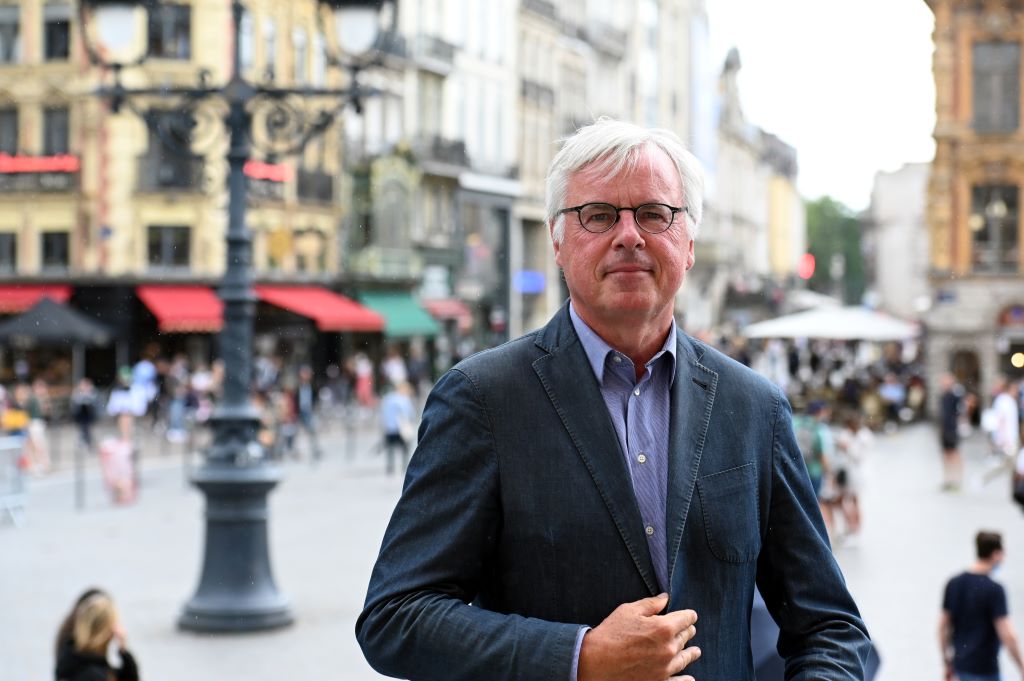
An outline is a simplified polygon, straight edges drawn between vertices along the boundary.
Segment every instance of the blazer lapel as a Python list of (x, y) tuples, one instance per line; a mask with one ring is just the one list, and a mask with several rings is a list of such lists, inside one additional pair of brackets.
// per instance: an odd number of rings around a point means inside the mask
[(717, 373), (700, 364), (700, 355), (695, 351), (696, 346), (680, 332), (677, 343), (677, 365), (676, 376), (671, 390), (667, 502), (668, 554), (669, 584), (673, 584), (682, 536), (691, 502), (700, 465), (715, 395), (718, 377)]
[(652, 595), (660, 592), (655, 575), (639, 510), (635, 498), (629, 473), (616, 434), (584, 350), (575, 332), (566, 305), (537, 337), (537, 344), (549, 353), (534, 362), (534, 369), (592, 478), (636, 566)]

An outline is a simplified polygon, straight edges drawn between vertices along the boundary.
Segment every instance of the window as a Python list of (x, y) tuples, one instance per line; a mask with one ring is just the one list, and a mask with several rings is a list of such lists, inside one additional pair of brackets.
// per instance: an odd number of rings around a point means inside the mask
[(0, 272), (7, 273), (12, 273), (16, 271), (17, 267), (17, 233), (5, 232), (7, 233), (0, 233)]
[(240, 63), (240, 68), (243, 74), (250, 74), (254, 66), (255, 56), (255, 35), (253, 18), (251, 13), (247, 11), (243, 11), (239, 29)]
[(267, 19), (263, 25), (264, 55), (264, 74), (268, 80), (273, 81), (275, 77), (276, 71), (275, 60), (277, 55), (276, 50), (276, 23), (271, 19)]
[(19, 145), (18, 142), (18, 111), (14, 108), (5, 108), (0, 110), (0, 153), (11, 155), (17, 154)]
[(70, 5), (64, 4), (49, 4), (44, 6), (44, 27), (43, 31), (44, 51), (44, 56), (47, 61), (60, 60), (67, 60), (70, 52), (70, 31), (71, 9)]
[(65, 231), (55, 231), (53, 232), (42, 232), (41, 237), (41, 250), (42, 258), (41, 265), (44, 270), (67, 270), (69, 262), (69, 233)]
[(319, 87), (323, 87), (326, 81), (326, 51), (325, 39), (318, 32), (313, 34), (313, 51), (312, 56), (313, 60), (312, 71), (312, 85)]
[[(181, 139), (177, 131), (185, 127), (185, 122), (169, 120), (175, 112), (161, 111), (152, 111), (148, 114), (155, 119), (155, 124), (165, 135), (149, 127), (148, 151), (141, 157), (138, 178), (140, 188), (144, 191), (159, 191), (167, 189), (176, 189), (201, 191), (201, 174), (202, 160), (184, 155), (183, 151), (188, 145), (187, 140)], [(170, 146), (165, 138), (176, 141), (179, 146)]]
[(148, 231), (148, 263), (151, 268), (188, 268), (190, 264), (190, 228), (186, 226), (149, 226)]
[(0, 63), (17, 63), (20, 59), (20, 8), (16, 6), (0, 6)]
[(972, 237), (972, 270), (977, 273), (1006, 274), (1017, 272), (1019, 256), (1018, 221), (1018, 188), (1014, 186), (975, 186), (972, 191), (972, 213), (968, 222)]
[(149, 56), (160, 58), (186, 60), (191, 59), (191, 7), (187, 5), (161, 4), (155, 6), (149, 15)]
[(296, 84), (303, 85), (307, 84), (309, 79), (307, 39), (307, 34), (304, 28), (296, 28), (293, 32), (294, 76), (294, 80)]
[(443, 90), (444, 84), (441, 77), (425, 72), (421, 72), (420, 79), (420, 100), (419, 125), (422, 133), (431, 136), (440, 134), (442, 122)]
[(984, 133), (1003, 133), (1016, 131), (1019, 126), (1019, 110), (1020, 44), (1011, 42), (975, 43), (972, 50), (973, 68), (973, 124), (976, 131)]
[(43, 115), (43, 154), (49, 156), (69, 153), (69, 111), (67, 107), (44, 108)]

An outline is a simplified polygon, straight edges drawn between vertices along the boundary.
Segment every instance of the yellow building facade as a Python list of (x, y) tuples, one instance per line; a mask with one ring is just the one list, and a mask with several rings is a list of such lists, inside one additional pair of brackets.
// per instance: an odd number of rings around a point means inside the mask
[[(139, 115), (175, 106), (174, 100), (138, 101), (116, 113), (91, 93), (100, 84), (112, 84), (111, 76), (89, 65), (79, 32), (77, 3), (59, 4), (39, 0), (0, 3), (0, 151), (10, 158), (0, 164), (0, 276), (53, 280), (59, 278), (166, 280), (215, 278), (224, 270), (227, 193), (225, 183), (227, 134), (215, 104), (202, 109), (197, 133), (205, 141), (192, 150), (205, 155), (197, 160), (177, 157)], [(338, 269), (340, 132), (332, 128), (297, 157), (266, 160), (256, 151), (249, 169), (249, 225), (253, 231), (253, 261), (258, 277), (335, 276)], [(183, 0), (177, 4), (162, 3), (164, 15), (149, 24), (150, 57), (144, 66), (123, 72), (126, 87), (193, 86), (204, 69), (213, 85), (225, 83), (230, 75), (231, 4), (222, 0)], [(341, 85), (326, 72), (315, 0), (249, 0), (241, 34), (244, 75), (250, 80), (288, 87)], [(297, 99), (291, 103), (299, 110), (308, 103)]]

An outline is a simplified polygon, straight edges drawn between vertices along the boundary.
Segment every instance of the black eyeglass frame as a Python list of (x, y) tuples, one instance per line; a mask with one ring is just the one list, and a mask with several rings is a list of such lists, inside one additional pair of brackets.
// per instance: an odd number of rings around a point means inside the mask
[[(556, 212), (557, 217), (573, 211), (577, 212), (579, 224), (586, 231), (593, 234), (603, 234), (614, 228), (621, 219), (621, 211), (630, 209), (634, 214), (634, 221), (641, 230), (652, 235), (664, 233), (674, 224), (675, 215), (680, 212), (689, 213), (688, 206), (676, 207), (662, 203), (647, 203), (632, 207), (618, 207), (606, 202), (589, 202), (578, 206), (565, 208)], [(643, 227), (640, 222), (636, 219), (637, 211), (647, 206), (658, 206), (670, 209), (672, 217), (665, 228), (656, 232)], [(582, 210), (587, 206), (608, 206), (616, 212), (616, 219), (603, 230), (595, 231), (586, 227), (582, 219)]]

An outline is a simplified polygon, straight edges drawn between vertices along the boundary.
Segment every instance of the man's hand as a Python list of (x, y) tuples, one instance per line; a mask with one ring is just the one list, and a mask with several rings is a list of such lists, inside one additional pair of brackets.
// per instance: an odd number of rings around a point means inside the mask
[(600, 625), (585, 634), (580, 652), (577, 679), (581, 681), (663, 681), (684, 669), (702, 654), (699, 648), (685, 646), (695, 635), (696, 614), (692, 609), (658, 615), (668, 604), (668, 594), (661, 595), (618, 606)]

